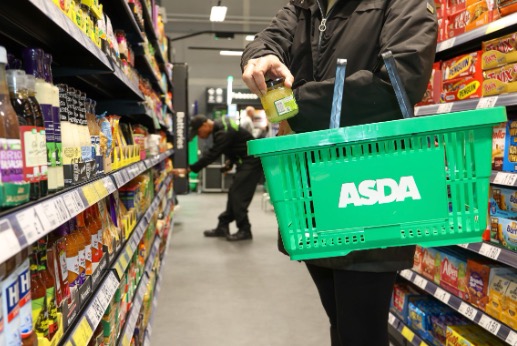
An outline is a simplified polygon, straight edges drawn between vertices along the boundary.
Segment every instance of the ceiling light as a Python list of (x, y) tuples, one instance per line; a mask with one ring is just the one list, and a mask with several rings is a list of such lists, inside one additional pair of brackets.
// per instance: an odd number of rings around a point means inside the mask
[(245, 38), (246, 41), (254, 41), (255, 37), (255, 35), (247, 35)]
[(211, 22), (223, 22), (225, 19), (227, 11), (227, 7), (225, 6), (221, 6), (221, 1), (218, 1), (218, 2), (217, 6), (212, 6), (211, 10), (210, 19)]
[(220, 53), (221, 56), (242, 56), (243, 52), (244, 51), (235, 51), (225, 50), (221, 50)]

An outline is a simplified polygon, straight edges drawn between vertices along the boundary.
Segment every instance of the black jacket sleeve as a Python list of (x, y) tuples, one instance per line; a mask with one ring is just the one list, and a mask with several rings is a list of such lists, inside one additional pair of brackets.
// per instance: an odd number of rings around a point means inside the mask
[(210, 164), (215, 161), (218, 157), (224, 153), (227, 148), (231, 145), (233, 139), (232, 134), (228, 131), (221, 130), (214, 133), (214, 141), (213, 145), (206, 154), (202, 157), (195, 163), (190, 166), (190, 170), (197, 173)]

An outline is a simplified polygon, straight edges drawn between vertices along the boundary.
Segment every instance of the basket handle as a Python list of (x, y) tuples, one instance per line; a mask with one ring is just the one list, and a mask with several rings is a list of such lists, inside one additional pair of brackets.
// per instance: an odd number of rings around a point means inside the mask
[(343, 94), (344, 84), (347, 61), (346, 59), (337, 59), (337, 65), (335, 82), (330, 122), (330, 129), (340, 128), (341, 111)]
[(394, 89), (402, 114), (405, 119), (414, 117), (414, 110), (410, 103), (408, 96), (400, 78), (396, 65), (395, 60), (391, 51), (386, 51), (388, 52), (382, 53), (382, 57), (387, 70), (389, 75), (390, 81)]

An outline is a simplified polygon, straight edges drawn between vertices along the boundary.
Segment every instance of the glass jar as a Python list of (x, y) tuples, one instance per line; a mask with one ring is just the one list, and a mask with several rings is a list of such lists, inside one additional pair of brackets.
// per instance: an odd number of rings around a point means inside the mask
[(273, 123), (277, 123), (295, 116), (299, 110), (291, 88), (285, 87), (284, 82), (284, 78), (278, 78), (274, 80), (268, 80), (266, 84), (268, 88), (266, 94), (260, 98), (268, 120)]

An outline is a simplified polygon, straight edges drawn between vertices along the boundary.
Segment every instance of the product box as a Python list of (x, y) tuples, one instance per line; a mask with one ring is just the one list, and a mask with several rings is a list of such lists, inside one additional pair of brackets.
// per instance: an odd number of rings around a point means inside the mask
[(490, 281), (497, 275), (512, 273), (511, 269), (507, 267), (482, 258), (477, 258), (475, 259), (468, 259), (467, 264), (467, 293), (464, 299), (471, 304), (476, 306), (482, 310), (484, 310), (488, 302), (488, 290)]
[(447, 26), (447, 34), (449, 38), (454, 37), (489, 23), (500, 18), (499, 12), (496, 7), (495, 0), (478, 1), (472, 0), (468, 0), (449, 7), (449, 14), (448, 18), (449, 22)]
[(513, 281), (509, 285), (507, 289), (503, 298), (504, 303), (501, 307), (500, 318), (501, 321), (509, 326), (514, 329), (517, 329), (517, 282)]
[(517, 12), (517, 0), (499, 0), (498, 3), (498, 8), (500, 12), (501, 16), (505, 16), (515, 12)]
[(431, 317), (432, 325), (432, 334), (435, 340), (437, 345), (442, 345), (446, 343), (447, 331), (448, 326), (454, 326), (465, 325), (469, 323), (466, 319), (459, 315), (454, 314), (450, 314), (435, 316)]
[(491, 69), (511, 63), (517, 62), (517, 33), (513, 33), (492, 40), (486, 41), (482, 43), (482, 69), (485, 70)]
[(468, 325), (452, 326), (447, 327), (446, 346), (501, 346), (505, 344), (494, 336), (490, 335), (488, 332), (473, 324)]
[(448, 21), (447, 17), (443, 17), (445, 18), (438, 18), (438, 34), (437, 43), (442, 42), (448, 39), (447, 32), (447, 27)]
[(435, 248), (424, 248), (422, 258), (422, 269), (421, 274), (428, 279), (434, 282), (436, 277), (439, 285), (440, 265), (439, 267), (440, 260), (440, 256), (439, 251)]
[(503, 171), (512, 172), (517, 172), (517, 121), (508, 121), (506, 127), (506, 132), (504, 153), (503, 164)]
[(423, 98), (421, 102), (420, 102), (415, 106), (421, 106), (440, 103), (441, 98), (442, 86), (442, 76), (443, 76), (441, 68), (441, 62), (436, 62), (433, 64), (433, 68), (430, 80), (429, 80), (427, 88)]
[(503, 168), (504, 155), (506, 139), (506, 133), (507, 129), (506, 127), (506, 123), (501, 123), (493, 127), (492, 152), (492, 170), (496, 170), (501, 171)]
[(442, 102), (453, 102), (463, 100), (472, 99), (476, 99), (482, 97), (482, 82), (483, 80), (481, 75), (478, 80), (472, 76), (463, 77), (451, 80), (445, 81), (443, 83)]
[(434, 344), (433, 327), (433, 317), (444, 316), (449, 316), (455, 313), (451, 309), (435, 300), (431, 299), (432, 300), (418, 300), (410, 303), (408, 309), (408, 319), (407, 323), (412, 330), (417, 332), (420, 336), (430, 344)]
[(517, 281), (517, 276), (514, 274), (495, 275), (490, 283), (488, 296), (489, 298), (488, 303), (485, 311), (490, 315), (499, 320), (501, 319), (502, 306), (506, 306), (505, 299), (505, 295), (507, 290), (511, 283)]
[(399, 318), (407, 323), (408, 319), (408, 311), (409, 303), (418, 299), (428, 299), (429, 297), (421, 294), (416, 291), (411, 285), (403, 283), (396, 283), (393, 290), (392, 303), (393, 311)]
[(467, 0), (446, 0), (445, 2), (446, 10), (447, 15), (452, 15), (458, 12), (466, 9), (467, 4)]
[[(496, 204), (493, 208), (491, 205), (491, 215), (496, 216), (503, 216), (514, 219), (517, 219), (517, 190), (513, 189), (496, 186), (491, 186), (491, 196)], [(510, 213), (501, 213), (501, 211), (506, 211)]]
[(418, 245), (417, 244), (414, 256), (414, 259), (413, 270), (420, 274), (422, 274), (423, 260), (424, 250), (425, 249)]
[(467, 267), (467, 258), (462, 254), (452, 249), (444, 249), (441, 253), (441, 263), (440, 286), (462, 299), (464, 299), (467, 293), (466, 271)]
[(517, 63), (509, 64), (494, 69), (483, 71), (484, 79), (482, 86), (483, 90), (483, 96), (489, 96), (500, 95), (500, 94), (517, 92)]
[[(496, 216), (491, 216), (490, 235), (490, 241), (494, 243), (501, 244), (502, 246), (511, 250), (517, 250), (517, 237), (515, 233), (517, 228), (517, 223), (515, 214), (511, 214), (511, 216), (505, 217), (500, 215)], [(508, 214), (508, 212), (499, 212), (502, 214)]]
[(470, 53), (466, 54), (447, 60), (443, 62), (441, 67), (443, 72), (443, 81), (454, 80), (461, 77), (472, 76), (479, 80), (483, 77), (481, 66), (482, 56), (482, 51), (478, 51)]

